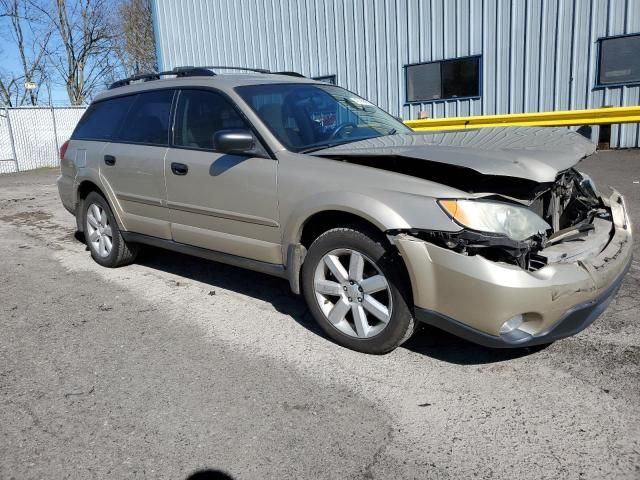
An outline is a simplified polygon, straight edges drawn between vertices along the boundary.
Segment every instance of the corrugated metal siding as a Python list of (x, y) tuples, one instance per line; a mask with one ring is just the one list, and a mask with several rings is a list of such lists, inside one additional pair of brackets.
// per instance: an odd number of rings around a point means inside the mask
[[(224, 64), (296, 71), (309, 76), (337, 75), (337, 83), (371, 100), (395, 115), (416, 119), (421, 109), (432, 117), (529, 112), (632, 105), (640, 104), (640, 86), (594, 89), (596, 79), (597, 39), (606, 36), (640, 32), (640, 0), (215, 0), (155, 0), (154, 15), (161, 67), (167, 69), (182, 65)], [(480, 99), (448, 100), (406, 105), (403, 65), (478, 54), (482, 56), (482, 86)], [(615, 147), (640, 147), (640, 125), (611, 126), (611, 145)]]

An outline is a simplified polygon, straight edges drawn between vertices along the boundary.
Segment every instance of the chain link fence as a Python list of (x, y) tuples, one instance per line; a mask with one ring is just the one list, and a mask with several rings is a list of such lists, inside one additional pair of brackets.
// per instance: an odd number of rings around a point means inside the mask
[(44, 167), (54, 167), (59, 165), (59, 148), (70, 136), (86, 108), (85, 106), (73, 107), (32, 107), (0, 108), (0, 174), (34, 169)]

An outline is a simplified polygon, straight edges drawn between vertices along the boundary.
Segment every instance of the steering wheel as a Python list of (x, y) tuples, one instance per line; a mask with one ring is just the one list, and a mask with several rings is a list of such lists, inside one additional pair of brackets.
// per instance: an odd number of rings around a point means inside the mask
[(345, 122), (338, 126), (332, 133), (329, 138), (331, 140), (339, 137), (339, 136), (347, 127), (356, 128), (358, 126), (351, 122)]

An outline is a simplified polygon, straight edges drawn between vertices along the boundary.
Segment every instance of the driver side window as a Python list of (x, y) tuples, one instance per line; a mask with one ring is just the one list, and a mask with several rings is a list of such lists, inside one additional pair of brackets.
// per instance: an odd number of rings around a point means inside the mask
[[(266, 93), (256, 95), (251, 98), (251, 107), (257, 112), (260, 117), (274, 132), (278, 138), (290, 146), (298, 147), (304, 144), (303, 133), (301, 130), (300, 121), (293, 112), (291, 106), (283, 94), (274, 94)], [(303, 112), (298, 112), (298, 116)]]
[(213, 138), (215, 133), (221, 130), (232, 129), (250, 129), (230, 102), (223, 96), (215, 92), (203, 90), (181, 90), (178, 101), (174, 125), (174, 146), (214, 151)]

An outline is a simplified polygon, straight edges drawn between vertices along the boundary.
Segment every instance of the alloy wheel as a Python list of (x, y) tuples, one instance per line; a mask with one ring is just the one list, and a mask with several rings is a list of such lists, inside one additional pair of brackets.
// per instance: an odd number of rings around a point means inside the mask
[(357, 338), (368, 338), (377, 335), (387, 326), (392, 314), (392, 298), (388, 281), (382, 272), (372, 260), (365, 255), (355, 250), (345, 248), (331, 251), (322, 257), (316, 268), (314, 278), (314, 293), (320, 307), (328, 321), (344, 334)]
[(86, 226), (87, 238), (90, 245), (95, 254), (102, 258), (108, 257), (111, 251), (113, 244), (113, 235), (112, 230), (107, 213), (100, 205), (93, 203), (87, 208), (86, 221)]

